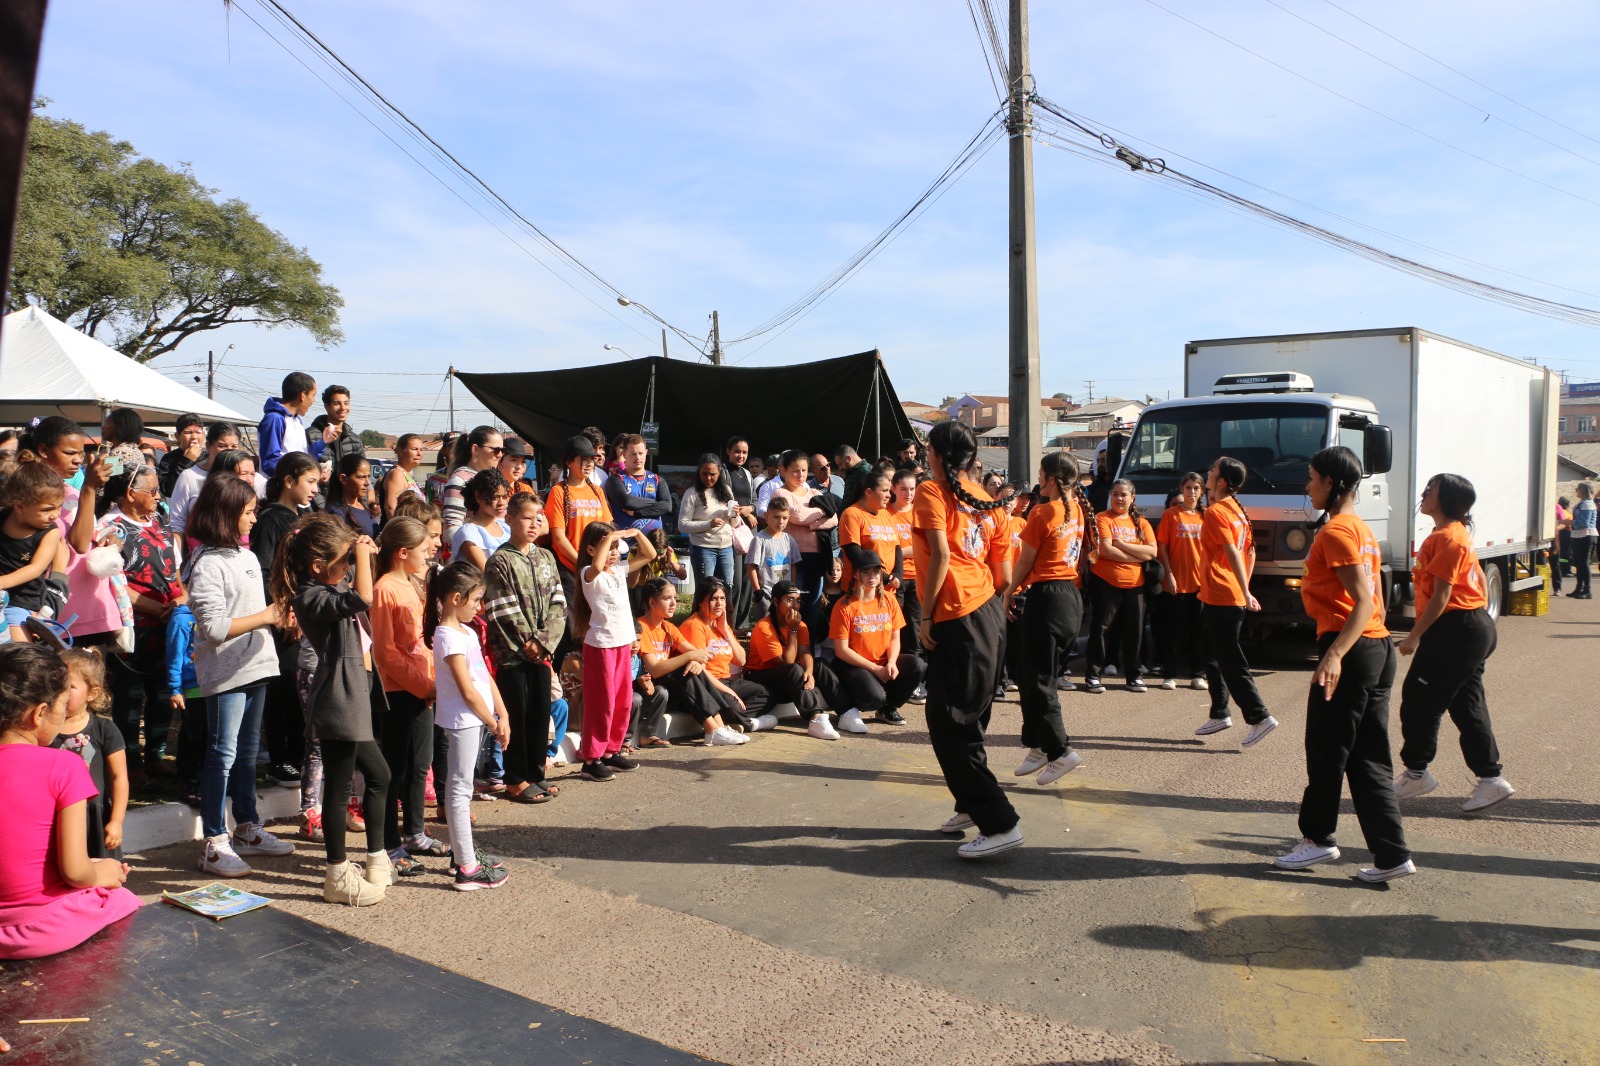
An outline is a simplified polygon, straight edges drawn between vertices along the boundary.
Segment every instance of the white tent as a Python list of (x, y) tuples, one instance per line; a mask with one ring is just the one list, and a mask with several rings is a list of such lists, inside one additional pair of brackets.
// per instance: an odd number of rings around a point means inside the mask
[(131, 407), (151, 424), (169, 424), (179, 415), (191, 411), (206, 419), (251, 425), (255, 423), (226, 406), (209, 399), (61, 322), (38, 307), (28, 307), (5, 316), (0, 334), (0, 425), (20, 425), (38, 415), (62, 414), (97, 432), (105, 410), (114, 407)]

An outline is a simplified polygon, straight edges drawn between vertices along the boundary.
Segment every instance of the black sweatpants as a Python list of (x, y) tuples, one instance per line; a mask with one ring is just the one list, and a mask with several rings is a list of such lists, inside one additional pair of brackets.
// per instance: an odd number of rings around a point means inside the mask
[(671, 698), (665, 687), (655, 683), (649, 696), (643, 694), (635, 683), (632, 692), (632, 707), (629, 729), (624, 743), (636, 747), (644, 737), (660, 737), (661, 720)]
[(552, 676), (551, 665), (546, 662), (528, 662), (509, 666), (500, 666), (496, 679), (507, 711), (511, 742), (505, 753), (505, 782), (509, 787), (528, 783), (543, 791), (545, 779), (545, 766), (549, 745)]
[(1589, 594), (1591, 590), (1591, 580), (1590, 565), (1591, 551), (1596, 538), (1573, 536), (1571, 543), (1571, 563), (1574, 575), (1574, 594)]
[(279, 630), (272, 630), (280, 668), (279, 673), (269, 680), (263, 714), (263, 733), (271, 764), (300, 767), (304, 760), (305, 724), (297, 683), (299, 640), (287, 640)]
[(424, 806), (426, 777), (432, 759), (433, 733), (433, 715), (429, 702), (403, 690), (387, 692), (387, 707), (384, 713), (381, 749), (384, 760), (390, 768), (390, 779), (385, 802), (383, 825), (384, 847), (391, 851), (402, 846), (402, 837), (417, 837), (424, 833)]
[(1483, 684), (1484, 666), (1497, 647), (1497, 628), (1484, 609), (1469, 611), (1446, 611), (1420, 638), (1413, 662), (1403, 684), (1400, 714), (1402, 739), (1401, 762), (1411, 770), (1425, 770), (1436, 756), (1441, 718), (1447, 711), (1460, 732), (1460, 747), (1468, 767), (1479, 777), (1497, 777), (1502, 771), (1499, 752), (1491, 724)]
[[(1388, 636), (1380, 638), (1360, 638), (1343, 659), (1340, 680), (1329, 700), (1320, 685), (1313, 684), (1308, 693), (1305, 744), (1308, 781), (1302, 800), (1298, 823), (1302, 836), (1320, 845), (1333, 846), (1343, 783), (1348, 779), (1352, 800), (1363, 835), (1378, 868), (1389, 869), (1410, 858), (1393, 789), (1393, 771), (1388, 732), (1388, 707), (1396, 666), (1396, 651)], [(1337, 636), (1329, 632), (1318, 639), (1318, 654), (1325, 653)]]
[(925, 664), (913, 654), (903, 652), (897, 659), (898, 675), (886, 683), (866, 669), (844, 663), (836, 657), (832, 667), (844, 692), (844, 699), (853, 707), (862, 712), (898, 710), (906, 704), (924, 677)]
[(1120, 624), (1118, 643), (1120, 650), (1120, 666), (1129, 682), (1137, 677), (1141, 662), (1140, 652), (1144, 627), (1144, 589), (1142, 585), (1131, 588), (1118, 588), (1092, 573), (1087, 581), (1089, 594), (1094, 604), (1094, 617), (1088, 641), (1086, 677), (1100, 679), (1107, 661), (1112, 630)]
[(350, 796), (353, 770), (360, 769), (365, 781), (362, 806), (366, 829), (366, 849), (369, 853), (383, 851), (385, 831), (383, 813), (390, 782), (390, 770), (376, 741), (352, 741), (323, 739), (321, 743), (324, 771), (324, 792), (323, 811), (330, 812), (324, 821), (327, 861), (330, 865), (345, 862), (347, 854), (342, 812)]
[[(173, 712), (166, 690), (167, 678), (160, 658), (144, 661), (104, 648), (108, 686), (112, 704), (111, 717), (123, 737), (129, 769), (139, 767), (141, 759), (147, 764), (159, 764), (164, 756)], [(140, 735), (141, 716), (144, 728), (144, 744), (141, 750)]]
[(663, 678), (657, 679), (657, 683), (665, 682), (675, 708), (681, 707), (703, 725), (707, 718), (720, 714), (726, 724), (739, 726), (749, 732), (754, 718), (764, 713), (770, 697), (766, 688), (745, 677), (730, 679), (722, 682), (745, 703), (742, 709), (738, 701), (714, 686), (704, 672), (690, 676), (682, 667)]
[(767, 689), (772, 704), (787, 702), (793, 703), (803, 719), (809, 722), (818, 714), (843, 707), (845, 698), (837, 676), (829, 664), (813, 659), (814, 686), (808, 690), (804, 684), (804, 671), (799, 664), (781, 664), (758, 670), (746, 670), (745, 678)]
[(905, 579), (898, 590), (899, 602), (905, 623), (901, 631), (901, 649), (917, 655), (921, 658), (925, 657), (920, 642), (920, 626), (922, 618), (921, 604), (917, 594), (917, 584), (915, 579)]
[(1240, 643), (1240, 634), (1245, 608), (1238, 606), (1221, 606), (1204, 604), (1201, 612), (1204, 647), (1202, 652), (1211, 700), (1210, 717), (1214, 719), (1229, 717), (1229, 695), (1238, 704), (1246, 722), (1253, 725), (1265, 719), (1269, 714), (1256, 686)]
[(985, 732), (1004, 653), (1004, 623), (1001, 597), (995, 596), (967, 615), (933, 623), (932, 636), (937, 645), (927, 649), (928, 663), (926, 716), (930, 741), (955, 804), (955, 811), (968, 814), (985, 836), (1003, 833), (1015, 827), (1020, 819), (986, 763)]
[(1057, 686), (1059, 667), (1072, 653), (1082, 620), (1083, 607), (1081, 593), (1074, 582), (1061, 580), (1035, 583), (1026, 592), (1021, 625), (1022, 641), (1020, 674), (1017, 679), (1022, 713), (1021, 741), (1025, 747), (1041, 749), (1052, 760), (1064, 755), (1070, 745), (1062, 716)]
[(1165, 593), (1156, 600), (1161, 618), (1159, 627), (1161, 668), (1162, 678), (1199, 677), (1205, 672), (1202, 655), (1201, 620), (1202, 605), (1196, 593)]

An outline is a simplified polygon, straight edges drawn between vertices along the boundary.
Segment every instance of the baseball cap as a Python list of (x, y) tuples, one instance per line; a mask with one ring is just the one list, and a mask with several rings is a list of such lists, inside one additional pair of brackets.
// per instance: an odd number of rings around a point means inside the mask
[(503, 442), (503, 458), (531, 458), (532, 454), (524, 441), (516, 437), (506, 437)]
[(573, 457), (592, 458), (597, 457), (597, 452), (592, 441), (586, 436), (580, 434), (570, 438), (565, 442), (563, 450), (565, 456), (569, 459)]

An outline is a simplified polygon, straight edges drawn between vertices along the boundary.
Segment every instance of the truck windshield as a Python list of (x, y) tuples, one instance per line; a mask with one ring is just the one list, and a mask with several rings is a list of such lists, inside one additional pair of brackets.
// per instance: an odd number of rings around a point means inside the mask
[(1177, 478), (1189, 471), (1205, 473), (1220, 456), (1230, 456), (1244, 463), (1249, 473), (1246, 492), (1299, 496), (1303, 494), (1309, 458), (1328, 441), (1330, 409), (1318, 405), (1287, 402), (1242, 402), (1235, 404), (1199, 404), (1144, 413), (1129, 444), (1120, 474), (1133, 481), (1140, 492), (1165, 493), (1177, 488)]

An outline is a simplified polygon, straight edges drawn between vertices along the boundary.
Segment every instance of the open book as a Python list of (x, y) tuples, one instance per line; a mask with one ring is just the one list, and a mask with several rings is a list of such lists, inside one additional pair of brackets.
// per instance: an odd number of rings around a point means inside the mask
[(214, 883), (187, 892), (175, 893), (168, 891), (162, 893), (162, 899), (166, 902), (192, 911), (215, 920), (220, 920), (266, 906), (271, 902), (268, 898), (246, 892), (221, 883)]

